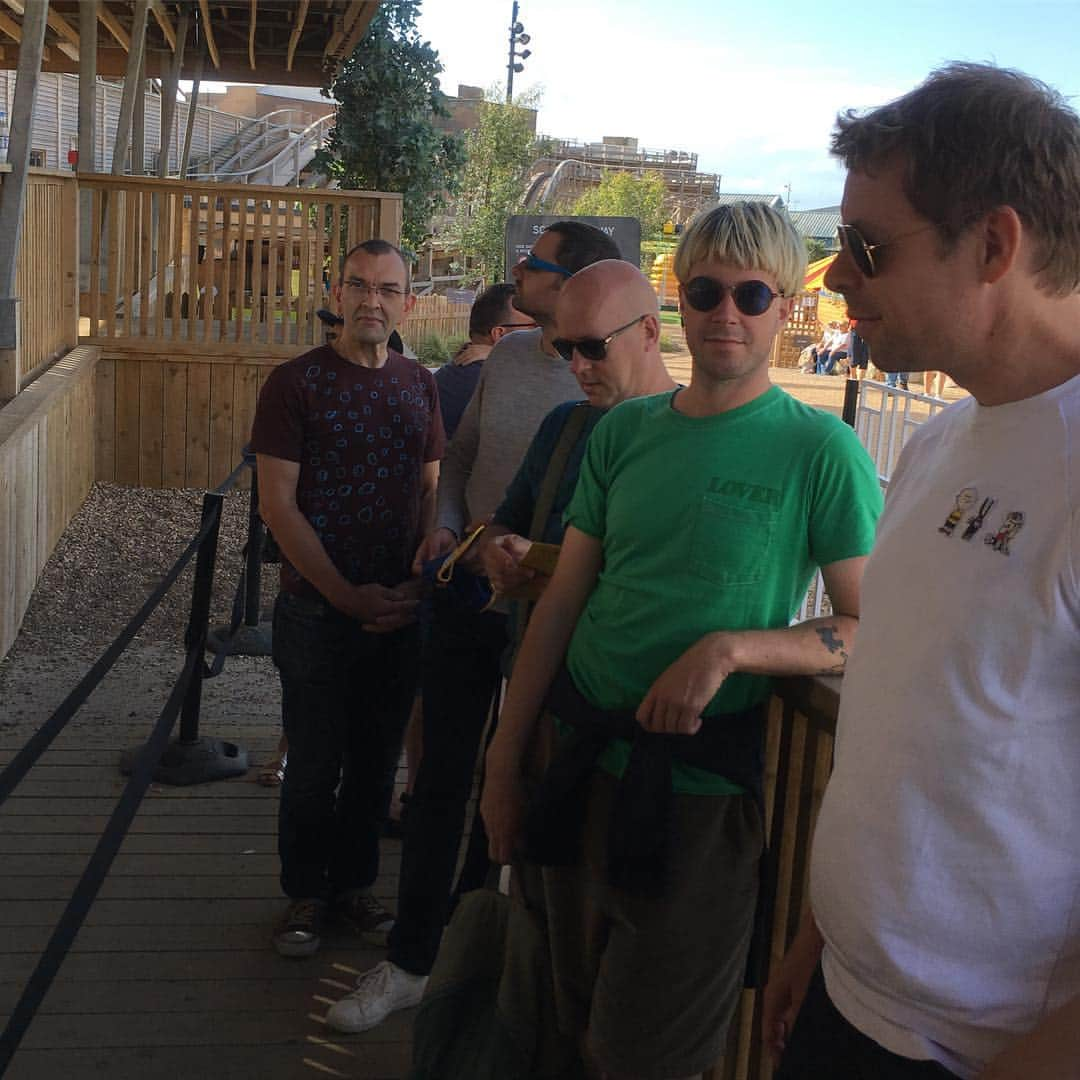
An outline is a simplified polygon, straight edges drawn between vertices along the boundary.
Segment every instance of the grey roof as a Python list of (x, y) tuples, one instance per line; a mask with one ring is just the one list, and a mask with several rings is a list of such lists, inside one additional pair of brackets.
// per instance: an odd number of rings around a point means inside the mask
[(757, 193), (722, 193), (718, 194), (716, 200), (710, 204), (713, 206), (730, 205), (736, 202), (762, 202), (768, 205), (782, 210), (784, 206), (783, 199), (779, 194)]
[(841, 222), (840, 206), (833, 206), (807, 210), (793, 210), (788, 213), (797, 232), (802, 236), (831, 242), (835, 239), (837, 227)]

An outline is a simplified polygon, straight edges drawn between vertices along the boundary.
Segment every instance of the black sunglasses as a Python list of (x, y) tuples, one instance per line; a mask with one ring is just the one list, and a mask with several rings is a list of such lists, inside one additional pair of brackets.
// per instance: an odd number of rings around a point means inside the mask
[(733, 286), (726, 285), (710, 277), (700, 276), (692, 279), (683, 286), (683, 294), (688, 304), (697, 311), (708, 312), (716, 308), (729, 293), (737, 309), (745, 316), (758, 316), (764, 314), (776, 298), (785, 296), (783, 292), (775, 292), (764, 282), (756, 279), (745, 281)]
[(553, 340), (552, 345), (562, 358), (571, 363), (575, 349), (585, 359), (590, 362), (597, 362), (606, 359), (608, 345), (616, 337), (645, 319), (649, 315), (643, 314), (630, 322), (616, 329), (604, 338), (560, 339)]
[(856, 267), (863, 276), (869, 279), (874, 277), (878, 270), (872, 253), (897, 242), (937, 227), (937, 224), (929, 224), (879, 243), (868, 244), (856, 227), (849, 225), (840, 225), (836, 228), (840, 249), (848, 251)]

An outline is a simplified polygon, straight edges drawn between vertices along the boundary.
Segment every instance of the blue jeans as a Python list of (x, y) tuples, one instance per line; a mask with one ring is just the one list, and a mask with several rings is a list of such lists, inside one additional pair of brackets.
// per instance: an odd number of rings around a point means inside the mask
[(906, 388), (909, 378), (909, 372), (890, 372), (886, 374), (886, 385), (892, 388), (898, 388), (902, 385)]
[(281, 887), (290, 898), (331, 898), (347, 890), (371, 886), (378, 873), (379, 841), (386, 818), (403, 737), (415, 690), (419, 647), (416, 626), (386, 634), (364, 633), (357, 621), (333, 609), (325, 600), (280, 593), (274, 606), (273, 655), (281, 679), (284, 730), (288, 740), (288, 764), (280, 794), (278, 843)]

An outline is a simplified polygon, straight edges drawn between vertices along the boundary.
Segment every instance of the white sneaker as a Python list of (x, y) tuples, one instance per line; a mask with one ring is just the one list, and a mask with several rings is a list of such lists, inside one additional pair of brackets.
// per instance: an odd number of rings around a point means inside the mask
[(333, 1005), (327, 1013), (327, 1023), (337, 1031), (349, 1034), (359, 1033), (375, 1027), (394, 1011), (412, 1007), (420, 1003), (428, 980), (427, 976), (414, 975), (388, 961), (383, 961), (357, 978), (357, 989)]

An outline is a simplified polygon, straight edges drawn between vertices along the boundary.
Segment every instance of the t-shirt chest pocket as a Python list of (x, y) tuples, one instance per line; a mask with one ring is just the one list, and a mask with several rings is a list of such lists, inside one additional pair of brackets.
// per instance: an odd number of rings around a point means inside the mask
[(691, 537), (690, 566), (694, 573), (712, 582), (727, 586), (753, 585), (761, 581), (768, 562), (777, 522), (777, 510), (772, 507), (735, 504), (715, 496), (704, 495), (698, 506)]

